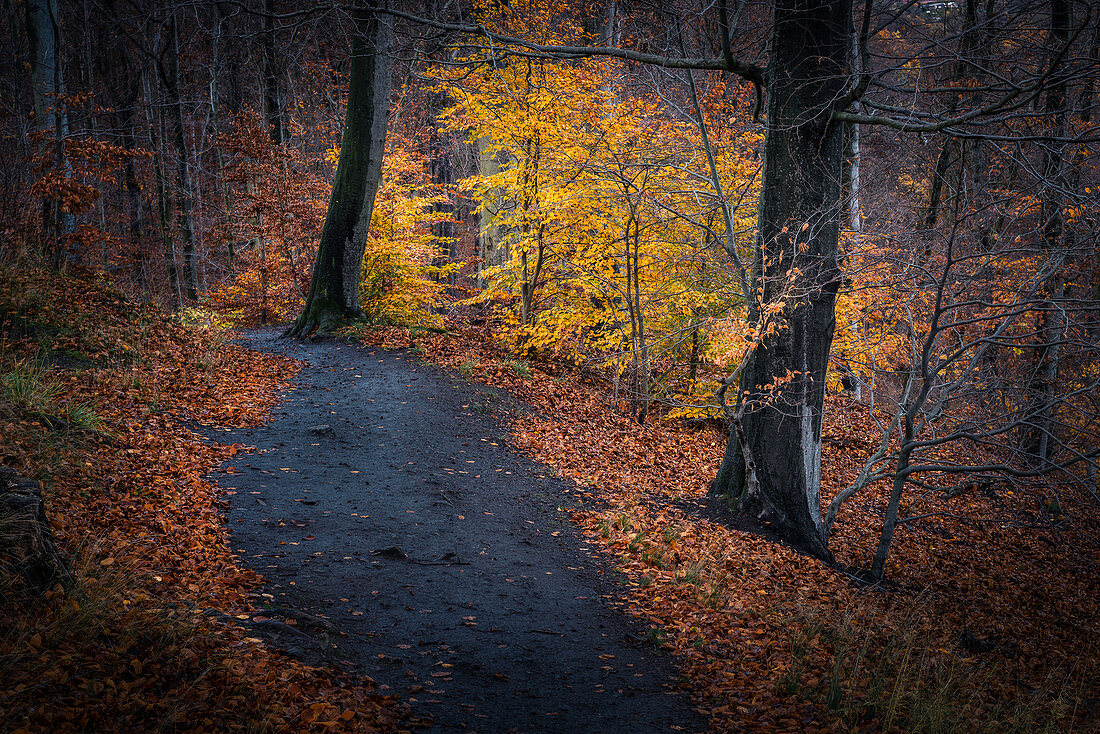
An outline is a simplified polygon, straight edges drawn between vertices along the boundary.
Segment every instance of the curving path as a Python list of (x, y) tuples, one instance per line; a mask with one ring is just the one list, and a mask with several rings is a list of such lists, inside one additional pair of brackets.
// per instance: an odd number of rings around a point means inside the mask
[(275, 330), (249, 331), (241, 342), (256, 350), (285, 353), (306, 363), (296, 386), (263, 428), (218, 433), (218, 439), (254, 446), (257, 452), (238, 456), (221, 468), (218, 483), (231, 492), (228, 522), (241, 560), (265, 576), (270, 611), (251, 621), (254, 631), (308, 661), (335, 663), (369, 676), (413, 704), (416, 714), (434, 719), (433, 731), (522, 732), (621, 732), (702, 731), (707, 725), (674, 685), (676, 674), (665, 655), (638, 637), (644, 632), (608, 606), (603, 595), (614, 594), (612, 575), (567, 520), (568, 487), (507, 448), (496, 412), (503, 402), (493, 391), (441, 373), (404, 353), (340, 342), (304, 343), (277, 339)]

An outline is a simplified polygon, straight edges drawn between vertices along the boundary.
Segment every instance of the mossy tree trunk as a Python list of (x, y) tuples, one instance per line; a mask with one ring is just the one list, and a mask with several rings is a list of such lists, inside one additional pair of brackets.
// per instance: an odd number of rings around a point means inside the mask
[(340, 153), (333, 187), (312, 276), (311, 286), (302, 313), (284, 335), (299, 338), (328, 335), (361, 314), (359, 295), (360, 272), (376, 195), (380, 185), (392, 79), (392, 59), (388, 54), (392, 33), (391, 20), (363, 0), (357, 0), (352, 9), (354, 29), (348, 100)]

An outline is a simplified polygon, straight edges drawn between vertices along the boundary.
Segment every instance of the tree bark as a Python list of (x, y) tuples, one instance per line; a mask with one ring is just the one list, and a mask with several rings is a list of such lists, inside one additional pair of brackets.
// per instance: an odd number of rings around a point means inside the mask
[[(734, 501), (739, 512), (768, 522), (780, 536), (801, 550), (822, 559), (832, 560), (822, 528), (820, 505), (820, 450), (826, 369), (835, 324), (834, 307), (839, 280), (838, 241), (844, 198), (842, 189), (844, 140), (843, 125), (832, 121), (833, 101), (841, 96), (849, 74), (852, 9), (850, 0), (793, 0), (775, 4), (767, 85), (768, 93), (763, 179), (759, 215), (759, 244), (754, 275), (754, 290), (762, 295), (762, 304), (783, 303), (785, 320), (752, 354), (739, 384), (747, 406), (744, 419), (745, 448), (732, 432), (727, 451), (711, 491)], [(745, 449), (755, 458), (756, 487), (746, 479)]]
[[(167, 184), (165, 151), (167, 134), (164, 105), (158, 104), (146, 104), (147, 124), (150, 144), (153, 154), (152, 158), (158, 227), (168, 282), (169, 298), (174, 310), (178, 310), (181, 304), (181, 298), (174, 240), (172, 229), (172, 192)], [(153, 82), (143, 70), (142, 75), (142, 83), (147, 100), (153, 101)]]
[[(486, 193), (487, 201), (483, 201), (479, 218), (478, 252), (480, 263), (478, 274), (478, 288), (485, 288), (485, 279), (482, 273), (484, 269), (501, 265), (509, 259), (510, 253), (504, 238), (503, 228), (499, 225), (499, 213), (504, 207), (503, 192), (497, 188)], [(486, 138), (480, 138), (476, 141), (477, 151), (477, 171), (482, 176), (490, 176), (500, 172), (500, 163), (498, 155), (489, 151), (490, 141)]]
[[(1030, 428), (1026, 435), (1024, 448), (1045, 467), (1049, 465), (1051, 456), (1050, 440), (1054, 426), (1054, 412), (1060, 368), (1060, 345), (1064, 337), (1065, 323), (1064, 307), (1065, 281), (1060, 265), (1044, 290), (1035, 361), (1029, 422)], [(1045, 257), (1060, 261), (1065, 258), (1063, 208), (1065, 204), (1064, 193), (1067, 182), (1065, 154), (1067, 125), (1067, 84), (1061, 79), (1047, 90), (1044, 112), (1049, 116), (1050, 137), (1043, 145), (1042, 169), (1044, 178), (1040, 206), (1041, 247)], [(1049, 35), (1052, 56), (1069, 40), (1071, 21), (1070, 7), (1066, 0), (1050, 0), (1051, 25)]]
[(392, 60), (388, 53), (392, 30), (391, 21), (360, 0), (352, 8), (354, 30), (348, 100), (340, 154), (331, 197), (313, 271), (311, 286), (303, 311), (284, 335), (305, 338), (314, 334), (327, 335), (348, 321), (361, 315), (359, 296), (360, 271), (376, 195), (380, 184), (392, 78)]
[[(429, 164), (432, 183), (436, 193), (448, 197), (448, 200), (433, 205), (434, 211), (447, 217), (444, 220), (432, 223), (432, 232), (440, 249), (434, 264), (439, 266), (458, 261), (457, 240), (455, 235), (454, 218), (455, 210), (454, 203), (450, 199), (455, 181), (455, 170), (454, 161), (456, 146), (456, 141), (453, 134), (443, 132), (438, 124), (430, 125), (429, 154)], [(432, 108), (437, 113), (446, 107), (451, 99), (445, 92), (435, 92), (431, 98)]]
[(126, 157), (123, 167), (123, 181), (126, 193), (128, 220), (128, 233), (133, 246), (141, 253), (142, 270), (144, 279), (146, 256), (143, 225), (145, 217), (142, 195), (135, 158), (138, 152), (136, 112), (141, 93), (141, 81), (128, 64), (124, 65), (123, 70), (125, 89), (125, 101), (119, 112), (120, 122), (120, 134), (122, 147), (132, 154)]
[(210, 92), (210, 116), (214, 141), (215, 173), (222, 206), (224, 234), (224, 241), (226, 249), (226, 268), (232, 275), (235, 265), (235, 254), (232, 210), (233, 206), (233, 193), (225, 174), (225, 155), (221, 138), (221, 108), (223, 107), (225, 94), (222, 71), (223, 59), (223, 24), (229, 20), (227, 4), (219, 1), (216, 5), (217, 21), (216, 32), (212, 42), (212, 54)]
[(173, 113), (177, 184), (176, 199), (183, 259), (184, 263), (183, 282), (184, 296), (193, 302), (198, 296), (198, 278), (197, 257), (194, 241), (193, 200), (189, 155), (186, 143), (185, 118), (180, 86), (178, 23), (174, 11), (169, 20), (169, 46), (165, 55), (166, 63), (161, 69), (161, 74)]
[(282, 111), (278, 91), (278, 69), (276, 56), (274, 18), (275, 9), (273, 0), (265, 0), (265, 8), (263, 42), (263, 87), (265, 116), (268, 122), (270, 137), (277, 146), (285, 141), (282, 120)]
[[(68, 168), (63, 143), (68, 131), (68, 119), (62, 107), (63, 81), (60, 56), (60, 26), (56, 0), (33, 0), (25, 6), (27, 30), (31, 63), (35, 125), (40, 133), (53, 135), (52, 150), (42, 150), (43, 154), (51, 153), (57, 173), (61, 175)], [(43, 202), (42, 217), (43, 241), (49, 246), (55, 266), (61, 265), (63, 251), (62, 238), (73, 230), (74, 218), (62, 209), (61, 201), (46, 198)]]

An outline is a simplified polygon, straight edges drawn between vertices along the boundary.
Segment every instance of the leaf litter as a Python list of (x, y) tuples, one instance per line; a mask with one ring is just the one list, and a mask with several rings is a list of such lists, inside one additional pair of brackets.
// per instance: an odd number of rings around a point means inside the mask
[(0, 462), (42, 482), (55, 535), (71, 560), (78, 584), (66, 595), (59, 586), (39, 598), (20, 593), (19, 584), (0, 567), (0, 727), (7, 731), (399, 731), (413, 724), (406, 704), (380, 693), (371, 679), (310, 667), (271, 650), (230, 619), (254, 613), (261, 577), (241, 567), (230, 549), (219, 490), (202, 478), (222, 461), (246, 448), (207, 443), (187, 426), (195, 421), (214, 427), (252, 426), (265, 420), (299, 366), (289, 359), (255, 353), (227, 343), (224, 333), (208, 328), (188, 328), (108, 287), (102, 279), (6, 268), (0, 274), (0, 369), (31, 387), (21, 401), (9, 390), (0, 401)]
[[(906, 511), (930, 516), (902, 528), (888, 568), (889, 585), (868, 589), (841, 570), (868, 565), (885, 499), (879, 488), (842, 508), (832, 546), (840, 569), (829, 568), (762, 537), (731, 527), (706, 511), (703, 499), (725, 441), (710, 428), (661, 420), (639, 425), (627, 417), (594, 376), (568, 366), (540, 363), (522, 378), (485, 331), (466, 327), (446, 335), (412, 336), (387, 328), (366, 336), (383, 347), (421, 346), (434, 362), (511, 393), (535, 409), (511, 416), (510, 443), (576, 485), (571, 517), (622, 572), (621, 608), (650, 624), (652, 642), (671, 651), (714, 731), (995, 730), (1005, 728), (1089, 729), (1098, 718), (1097, 599), (1100, 538), (1096, 505), (1060, 487), (1065, 518), (1041, 523), (1030, 495), (1014, 491), (972, 492), (949, 503), (934, 494), (914, 498)], [(260, 577), (240, 567), (228, 546), (218, 491), (201, 477), (244, 447), (210, 445), (186, 427), (190, 421), (231, 428), (262, 422), (298, 367), (289, 360), (236, 348), (210, 329), (187, 329), (89, 278), (0, 270), (0, 369), (34, 388), (17, 397), (10, 388), (0, 404), (0, 462), (44, 482), (54, 531), (72, 558), (79, 586), (69, 595), (56, 588), (41, 599), (27, 599), (4, 577), (0, 641), (0, 721), (11, 731), (186, 730), (398, 731), (415, 725), (407, 707), (365, 678), (312, 668), (278, 654), (223, 617), (252, 614)], [(865, 409), (832, 400), (827, 421), (823, 485), (827, 497), (849, 478), (874, 433)]]
[[(576, 501), (569, 514), (591, 544), (610, 556), (622, 575), (621, 609), (649, 624), (651, 640), (674, 654), (701, 713), (709, 716), (714, 731), (1091, 730), (1100, 718), (1100, 647), (1100, 512), (1093, 498), (1072, 487), (1056, 487), (1066, 512), (1057, 522), (1043, 522), (1033, 495), (1008, 489), (969, 492), (959, 499), (929, 492), (907, 501), (907, 514), (929, 516), (900, 527), (883, 584), (867, 586), (852, 572), (871, 563), (889, 488), (877, 485), (841, 509), (831, 544), (838, 566), (830, 567), (723, 519), (705, 496), (725, 448), (725, 438), (714, 428), (680, 421), (651, 420), (642, 426), (629, 417), (599, 376), (567, 364), (542, 362), (521, 378), (510, 367), (512, 354), (495, 344), (488, 328), (454, 324), (448, 334), (415, 336), (394, 326), (360, 333), (361, 338), (392, 348), (418, 347), (436, 365), (510, 393), (529, 408), (512, 412), (509, 438), (514, 447), (574, 482)], [(823, 497), (830, 498), (848, 482), (875, 446), (875, 425), (865, 406), (829, 397), (823, 451)]]

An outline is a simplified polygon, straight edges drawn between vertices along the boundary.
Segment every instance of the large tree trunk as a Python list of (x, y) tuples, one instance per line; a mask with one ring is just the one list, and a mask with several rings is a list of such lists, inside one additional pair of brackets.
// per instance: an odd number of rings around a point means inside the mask
[[(834, 307), (839, 278), (838, 255), (839, 226), (843, 208), (843, 125), (831, 120), (832, 106), (847, 82), (852, 13), (850, 0), (791, 0), (775, 5), (768, 80), (767, 122), (759, 219), (759, 240), (754, 287), (762, 289), (763, 304), (784, 303), (782, 327), (765, 336), (742, 373), (740, 391), (747, 401), (744, 419), (745, 448), (733, 433), (712, 491), (733, 501), (741, 513), (760, 518), (794, 546), (821, 559), (832, 559), (822, 529), (820, 506), (820, 451), (825, 380), (834, 326)], [(744, 447), (755, 460), (755, 482), (747, 476)]]
[(361, 0), (353, 8), (354, 33), (352, 64), (345, 122), (335, 180), (313, 272), (311, 287), (301, 314), (285, 335), (305, 338), (316, 332), (322, 335), (330, 333), (348, 320), (360, 316), (359, 289), (361, 267), (376, 194), (380, 184), (392, 78), (392, 59), (388, 54), (392, 30), (390, 18), (374, 12)]

